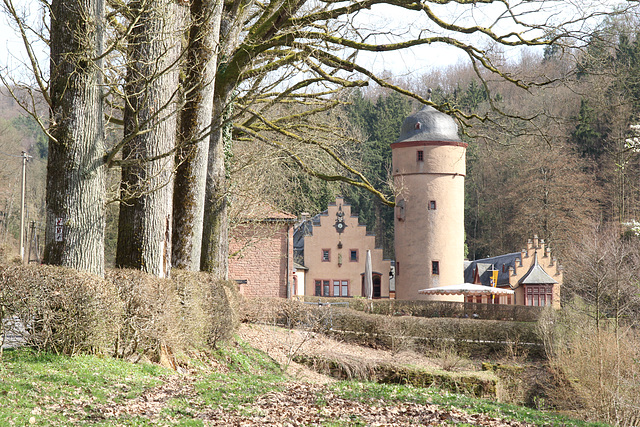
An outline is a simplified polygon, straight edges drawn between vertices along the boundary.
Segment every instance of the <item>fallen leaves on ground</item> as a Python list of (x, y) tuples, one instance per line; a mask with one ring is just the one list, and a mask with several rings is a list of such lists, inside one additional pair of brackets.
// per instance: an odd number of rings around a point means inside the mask
[(320, 425), (333, 421), (340, 421), (347, 425), (386, 426), (402, 426), (415, 425), (436, 426), (466, 423), (478, 426), (515, 426), (522, 427), (530, 424), (501, 420), (480, 414), (470, 414), (454, 409), (445, 409), (437, 405), (426, 405), (411, 403), (387, 403), (383, 401), (364, 403), (339, 397), (324, 385), (303, 383), (290, 384), (285, 391), (269, 393), (257, 399), (251, 406), (253, 414), (244, 416), (219, 409), (202, 413), (198, 416), (205, 420), (207, 425), (218, 426), (226, 425), (231, 426), (287, 426)]
[(500, 427), (506, 426), (523, 427), (531, 424), (498, 419), (482, 414), (470, 414), (454, 408), (445, 408), (437, 405), (402, 402), (388, 403), (382, 400), (372, 401), (365, 403), (340, 397), (324, 384), (290, 383), (283, 391), (267, 393), (239, 410), (206, 407), (198, 402), (190, 378), (175, 376), (167, 378), (163, 384), (146, 392), (139, 398), (121, 405), (109, 404), (98, 410), (106, 420), (126, 416), (141, 416), (151, 420), (166, 419), (167, 414), (162, 411), (168, 407), (170, 399), (182, 399), (193, 404), (189, 409), (191, 417), (202, 420), (206, 426), (233, 426), (244, 427), (269, 425), (286, 427), (323, 425), (329, 423), (337, 423), (345, 425), (378, 426), (407, 426), (411, 425), (438, 426), (466, 423), (470, 425)]

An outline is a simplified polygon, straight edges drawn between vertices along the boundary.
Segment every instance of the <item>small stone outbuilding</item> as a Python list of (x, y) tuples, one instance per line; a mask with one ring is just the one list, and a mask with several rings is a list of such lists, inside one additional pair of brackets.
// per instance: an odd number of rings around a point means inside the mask
[(245, 218), (233, 231), (230, 240), (229, 278), (237, 282), (239, 286), (239, 292), (244, 295), (254, 297), (277, 297), (286, 298), (291, 295), (294, 269), (293, 258), (293, 230), (296, 220), (296, 216), (275, 209), (265, 205), (261, 205), (254, 209), (249, 217)]

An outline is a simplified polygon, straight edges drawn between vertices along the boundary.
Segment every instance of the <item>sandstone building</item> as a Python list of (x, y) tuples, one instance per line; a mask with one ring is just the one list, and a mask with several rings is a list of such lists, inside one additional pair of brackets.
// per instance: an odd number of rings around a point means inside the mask
[(383, 250), (375, 247), (375, 236), (367, 232), (366, 226), (359, 224), (358, 217), (351, 214), (351, 206), (341, 197), (337, 197), (335, 203), (330, 204), (327, 210), (311, 218), (305, 218), (296, 229), (294, 239), (295, 260), (297, 265), (305, 268), (303, 279), (298, 279), (298, 288), (304, 282), (304, 295), (330, 297), (343, 297), (364, 296), (364, 283), (365, 259), (367, 250), (371, 251), (373, 279), (373, 298), (389, 298), (391, 261), (383, 259)]
[[(282, 213), (263, 215), (261, 220), (247, 221), (234, 244), (249, 248), (238, 252), (239, 256), (230, 261), (230, 275), (240, 282), (241, 291), (247, 295), (288, 297), (295, 296), (351, 297), (364, 295), (364, 262), (367, 251), (371, 250), (373, 277), (373, 298), (394, 298), (406, 300), (427, 299), (466, 301), (463, 295), (432, 296), (419, 294), (418, 290), (469, 283), (513, 289), (515, 294), (501, 297), (467, 296), (466, 302), (559, 307), (562, 270), (544, 241), (534, 237), (523, 251), (475, 261), (464, 261), (464, 183), (466, 171), (465, 159), (467, 144), (460, 139), (456, 122), (447, 115), (427, 106), (405, 119), (399, 139), (391, 144), (393, 180), (397, 192), (394, 225), (395, 264), (383, 258), (382, 249), (375, 247), (375, 238), (351, 211), (351, 206), (340, 196), (323, 212), (312, 217), (303, 217), (292, 232), (294, 216)], [(257, 226), (268, 228), (270, 237), (259, 243)]]

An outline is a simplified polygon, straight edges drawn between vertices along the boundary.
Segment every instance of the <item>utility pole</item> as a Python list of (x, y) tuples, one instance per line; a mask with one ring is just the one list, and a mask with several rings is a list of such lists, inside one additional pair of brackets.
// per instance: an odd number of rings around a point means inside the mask
[(24, 249), (25, 235), (25, 203), (26, 181), (26, 166), (27, 160), (30, 156), (24, 151), (22, 151), (22, 165), (21, 200), (21, 204), (20, 208), (21, 212), (20, 219), (20, 256), (23, 263), (24, 263), (25, 247)]

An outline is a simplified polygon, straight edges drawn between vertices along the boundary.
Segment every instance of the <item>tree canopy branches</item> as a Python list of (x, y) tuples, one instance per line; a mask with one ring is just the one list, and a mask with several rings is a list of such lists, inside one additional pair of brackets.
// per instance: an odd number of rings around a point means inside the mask
[[(339, 91), (373, 83), (450, 114), (466, 127), (483, 122), (518, 131), (513, 119), (531, 120), (537, 112), (524, 116), (496, 101), (491, 80), (501, 80), (525, 91), (557, 81), (551, 78), (534, 79), (510, 71), (506, 60), (495, 52), (495, 47), (511, 48), (551, 46), (569, 49), (583, 42), (590, 29), (604, 14), (624, 14), (626, 9), (593, 8), (587, 1), (577, 6), (563, 1), (453, 0), (363, 0), (346, 2), (331, 0), (233, 0), (220, 3), (213, 0), (193, 0), (179, 4), (168, 0), (110, 0), (86, 6), (83, 0), (55, 3), (63, 8), (92, 7), (91, 12), (77, 15), (51, 14), (51, 34), (42, 34), (42, 40), (55, 39), (57, 29), (91, 26), (96, 12), (101, 45), (76, 66), (94, 66), (101, 77), (101, 109), (109, 105), (108, 123), (119, 128), (107, 153), (100, 152), (101, 164), (123, 168), (120, 200), (139, 185), (146, 190), (131, 193), (137, 212), (120, 224), (122, 230), (132, 224), (163, 229), (153, 231), (164, 244), (163, 249), (153, 246), (154, 260), (145, 259), (141, 248), (127, 265), (155, 272), (164, 271), (172, 249), (165, 236), (171, 233), (174, 244), (190, 248), (189, 255), (180, 255), (173, 262), (191, 269), (201, 268), (225, 276), (225, 258), (228, 155), (234, 137), (277, 148), (291, 162), (311, 176), (365, 188), (390, 207), (394, 203), (390, 188), (381, 189), (369, 176), (347, 162), (343, 155), (342, 130), (322, 125), (322, 116), (343, 104)], [(488, 109), (464, 110), (444, 99), (435, 101), (388, 79), (363, 58), (367, 53), (382, 55), (441, 44), (465, 53), (486, 95)], [(50, 109), (54, 111), (47, 74), (30, 44), (29, 33), (34, 32), (9, 0), (2, 0), (7, 14), (14, 20), (27, 48), (26, 66)], [(380, 7), (412, 20), (401, 28), (366, 23), (364, 18)], [(169, 188), (174, 209), (171, 215), (164, 205), (153, 218), (142, 215), (154, 203), (150, 194)], [(50, 123), (40, 122), (47, 131), (67, 118), (53, 115)], [(170, 223), (191, 225), (172, 232)], [(169, 168), (166, 175), (156, 167), (162, 163)], [(162, 175), (158, 185), (146, 183)], [(167, 29), (167, 21), (175, 20), (175, 27)], [(60, 142), (49, 131), (51, 143)], [(165, 5), (174, 15), (166, 15)], [(6, 85), (13, 83), (3, 76)], [(164, 257), (162, 268), (158, 257)]]

